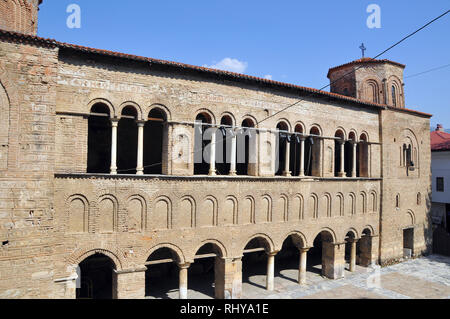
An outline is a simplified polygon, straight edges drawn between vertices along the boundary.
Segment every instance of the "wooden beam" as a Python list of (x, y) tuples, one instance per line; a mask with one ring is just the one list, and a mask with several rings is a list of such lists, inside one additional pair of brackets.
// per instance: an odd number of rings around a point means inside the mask
[(93, 116), (108, 117), (111, 115), (104, 113), (96, 113), (92, 112), (88, 115)]
[(168, 263), (171, 263), (176, 261), (173, 259), (163, 259), (161, 260), (149, 261), (145, 263), (146, 266), (153, 265)]
[(264, 251), (265, 251), (265, 248), (253, 248), (255, 249), (250, 249), (244, 250), (244, 254), (257, 252)]
[(165, 122), (165, 120), (164, 119), (156, 118), (149, 117), (148, 120), (149, 121), (161, 122)]
[(212, 253), (210, 254), (197, 255), (193, 258), (196, 259), (203, 259), (207, 258), (218, 257), (218, 255), (214, 253)]

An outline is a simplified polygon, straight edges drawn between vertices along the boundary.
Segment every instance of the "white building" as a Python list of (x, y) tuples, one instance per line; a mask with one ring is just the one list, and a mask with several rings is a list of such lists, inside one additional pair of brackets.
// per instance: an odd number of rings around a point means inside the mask
[(433, 223), (444, 226), (450, 234), (450, 134), (445, 132), (442, 125), (438, 125), (435, 131), (431, 132), (432, 164), (432, 209)]

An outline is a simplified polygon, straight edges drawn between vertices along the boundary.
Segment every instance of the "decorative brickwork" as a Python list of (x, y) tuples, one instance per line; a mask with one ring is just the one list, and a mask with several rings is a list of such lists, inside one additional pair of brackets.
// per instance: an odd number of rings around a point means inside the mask
[[(430, 204), (430, 162), (429, 115), (405, 109), (402, 85), (402, 66), (395, 63), (370, 64), (370, 68), (354, 74), (348, 84), (349, 97), (236, 74), (88, 49), (1, 31), (0, 36), (0, 243), (0, 298), (75, 298), (77, 291), (73, 286), (77, 278), (77, 265), (95, 274), (96, 267), (111, 267), (111, 296), (119, 298), (143, 298), (146, 293), (146, 282), (152, 266), (160, 263), (175, 264), (179, 273), (180, 298), (188, 297), (188, 268), (204, 268), (197, 260), (214, 257), (215, 277), (215, 296), (219, 298), (240, 298), (242, 289), (243, 256), (257, 252), (267, 256), (267, 288), (272, 290), (275, 255), (283, 253), (286, 239), (292, 239), (294, 249), (300, 251), (299, 284), (307, 284), (306, 257), (321, 241), (323, 274), (333, 279), (342, 277), (345, 264), (345, 245), (352, 244), (351, 264), (387, 263), (403, 257), (405, 248), (417, 256), (427, 252), (431, 241), (429, 214)], [(256, 161), (227, 171), (210, 163), (205, 175), (194, 175), (194, 152), (198, 130), (193, 123), (199, 114), (207, 114), (208, 125), (218, 129), (225, 117), (240, 129), (254, 129), (256, 140), (251, 155)], [(336, 137), (349, 144), (342, 154), (349, 174), (335, 175)], [(397, 108), (380, 90), (384, 78), (398, 88)], [(315, 93), (300, 104), (273, 118), (265, 119), (308, 93)], [(284, 158), (280, 176), (276, 176), (275, 156)], [(157, 165), (161, 171), (157, 174), (145, 174), (145, 169)], [(276, 128), (281, 122), (287, 131), (283, 140)], [(290, 146), (279, 152), (280, 141)], [(90, 284), (81, 273), (82, 286)], [(367, 95), (375, 101), (361, 101)], [(418, 192), (425, 200), (417, 202)], [(396, 206), (396, 194), (402, 198)], [(0, 0), (3, 6), (12, 2)], [(344, 66), (331, 72), (342, 72)]]

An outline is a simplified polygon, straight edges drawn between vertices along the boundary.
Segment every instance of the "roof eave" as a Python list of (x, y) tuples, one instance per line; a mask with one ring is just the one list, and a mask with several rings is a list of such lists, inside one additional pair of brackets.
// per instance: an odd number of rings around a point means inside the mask
[[(100, 55), (151, 63), (174, 67), (203, 73), (212, 74), (223, 76), (239, 81), (245, 80), (254, 83), (264, 84), (278, 88), (292, 89), (321, 96), (330, 98), (334, 100), (348, 102), (367, 107), (374, 108), (379, 110), (391, 108), (389, 106), (362, 100), (335, 93), (320, 90), (301, 86), (252, 76), (238, 73), (202, 67), (181, 63), (144, 57), (106, 50), (92, 48), (60, 42), (53, 39), (47, 39), (35, 36), (22, 34), (10, 31), (0, 30), (0, 38), (4, 37), (15, 40), (19, 42), (32, 43), (37, 43), (46, 46), (62, 48), (83, 52)], [(417, 111), (406, 109), (399, 109), (395, 108), (395, 110), (402, 110), (402, 111), (428, 117), (432, 116), (431, 114), (423, 113)]]

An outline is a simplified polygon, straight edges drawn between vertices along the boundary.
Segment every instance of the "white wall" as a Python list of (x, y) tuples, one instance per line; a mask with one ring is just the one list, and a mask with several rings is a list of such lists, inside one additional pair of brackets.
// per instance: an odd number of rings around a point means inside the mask
[[(450, 203), (450, 151), (446, 152), (432, 152), (432, 202), (439, 203)], [(444, 192), (436, 192), (436, 177), (444, 177)]]

